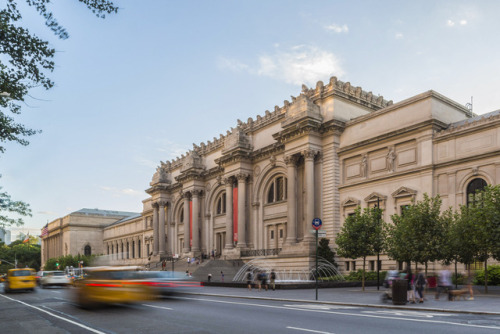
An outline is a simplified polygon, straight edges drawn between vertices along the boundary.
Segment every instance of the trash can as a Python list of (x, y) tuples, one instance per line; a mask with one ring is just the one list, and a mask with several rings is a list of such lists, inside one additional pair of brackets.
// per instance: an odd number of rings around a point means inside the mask
[(394, 305), (405, 305), (407, 302), (407, 280), (403, 279), (398, 279), (400, 280), (394, 280), (392, 284), (392, 300)]

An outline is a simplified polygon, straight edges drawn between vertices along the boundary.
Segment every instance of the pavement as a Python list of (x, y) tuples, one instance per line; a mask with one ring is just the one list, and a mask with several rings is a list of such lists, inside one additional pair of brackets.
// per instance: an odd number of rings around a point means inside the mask
[[(365, 291), (362, 291), (361, 287), (339, 288), (324, 288), (318, 289), (318, 298), (316, 301), (316, 289), (279, 289), (266, 291), (262, 288), (261, 292), (254, 288), (250, 292), (247, 288), (220, 287), (205, 286), (198, 292), (189, 293), (191, 294), (232, 298), (240, 298), (262, 300), (269, 300), (289, 302), (312, 303), (361, 307), (366, 307), (423, 311), (491, 315), (496, 315), (500, 316), (500, 286), (488, 287), (488, 294), (484, 294), (484, 287), (474, 287), (474, 300), (464, 300), (448, 301), (447, 295), (441, 294), (440, 299), (436, 300), (434, 291), (429, 291), (425, 297), (424, 303), (417, 304), (393, 305), (391, 300), (384, 302), (381, 298), (385, 290), (382, 286), (379, 291), (376, 287), (365, 287)], [(466, 298), (469, 297), (467, 293)]]

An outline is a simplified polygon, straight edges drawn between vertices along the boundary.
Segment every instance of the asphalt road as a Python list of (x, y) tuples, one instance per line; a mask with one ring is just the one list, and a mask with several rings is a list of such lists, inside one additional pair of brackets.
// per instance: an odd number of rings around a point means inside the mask
[(463, 333), (500, 333), (500, 317), (496, 316), (425, 312), (317, 304), (307, 304), (295, 302), (286, 302), (186, 295), (177, 298), (160, 300), (130, 305), (118, 305), (89, 310), (78, 309), (71, 301), (72, 288), (51, 288), (24, 293), (0, 294), (0, 332), (5, 333), (173, 333), (298, 333), (333, 333), (337, 334), (366, 333)]

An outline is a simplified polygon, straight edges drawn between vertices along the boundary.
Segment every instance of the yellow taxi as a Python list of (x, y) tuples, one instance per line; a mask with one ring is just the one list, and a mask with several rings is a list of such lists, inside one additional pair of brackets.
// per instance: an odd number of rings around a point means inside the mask
[(34, 291), (36, 286), (36, 273), (34, 269), (28, 268), (22, 268), (17, 269), (9, 269), (5, 278), (4, 285), (4, 290), (6, 294), (14, 290), (27, 290)]
[(99, 304), (130, 303), (153, 299), (152, 289), (150, 287), (139, 274), (139, 267), (131, 266), (127, 267), (107, 267), (85, 268), (86, 276), (75, 281), (75, 301), (78, 306), (86, 308)]

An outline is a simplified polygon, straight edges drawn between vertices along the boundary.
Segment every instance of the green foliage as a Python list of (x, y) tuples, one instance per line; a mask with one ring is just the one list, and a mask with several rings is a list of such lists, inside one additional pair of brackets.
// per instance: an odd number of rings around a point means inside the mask
[[(354, 215), (347, 217), (341, 231), (338, 235), (336, 241), (338, 247), (337, 251), (340, 256), (354, 259), (359, 258), (363, 258), (363, 274), (365, 267), (366, 257), (383, 251), (385, 247), (386, 234), (385, 229), (385, 223), (381, 221), (381, 215), (382, 211), (378, 208), (366, 208), (362, 210), (358, 207), (355, 211)], [(362, 278), (362, 285), (364, 290), (364, 278)]]
[[(351, 272), (346, 276), (342, 277), (338, 275), (326, 278), (322, 278), (321, 280), (326, 281), (340, 281), (344, 280), (347, 281), (362, 281), (363, 277), (363, 272), (365, 276), (365, 280), (376, 281), (377, 279), (377, 272), (375, 271), (364, 271), (360, 268), (359, 270)], [(385, 277), (387, 272), (385, 271), (380, 271), (380, 280), (383, 281)]]
[(79, 261), (83, 261), (83, 266), (89, 266), (95, 255), (87, 256), (79, 254), (75, 256), (71, 255), (62, 256), (57, 258), (52, 258), (47, 260), (44, 267), (44, 270), (58, 270), (57, 264), (59, 264), (59, 270), (63, 270), (67, 267), (71, 267), (78, 268)]
[[(21, 107), (32, 88), (42, 87), (48, 90), (53, 87), (54, 83), (46, 74), (54, 70), (55, 64), (53, 60), (56, 50), (49, 46), (49, 42), (41, 39), (22, 26), (22, 15), (18, 5), (21, 0), (3, 0), (4, 9), (0, 9), (0, 154), (5, 152), (4, 142), (16, 142), (24, 146), (30, 144), (26, 138), (40, 132), (40, 131), (27, 128), (16, 121), (15, 117), (21, 115)], [(6, 215), (13, 213), (22, 216), (31, 216), (31, 211), (28, 204), (20, 201), (12, 201), (7, 192), (1, 192), (0, 197), (0, 228), (12, 225), (20, 225), (24, 223), (22, 218), (13, 219)], [(25, 0), (28, 6), (32, 7), (45, 19), (45, 25), (51, 29), (58, 38), (65, 39), (69, 37), (68, 33), (57, 21), (48, 7), (51, 4), (49, 0)], [(82, 3), (98, 17), (104, 18), (104, 14), (116, 13), (118, 9), (110, 0), (77, 0)]]
[(329, 246), (330, 239), (323, 238), (319, 240), (318, 251), (318, 257), (319, 257), (332, 264), (333, 266), (338, 267), (337, 263), (335, 261), (335, 253)]
[(424, 199), (409, 206), (402, 215), (397, 215), (390, 216), (394, 224), (389, 227), (388, 249), (388, 256), (399, 261), (424, 263), (443, 259), (443, 246), (446, 242), (447, 238), (447, 225), (449, 221), (450, 212), (442, 215), (440, 210), (441, 204), (441, 200), (439, 196), (433, 197), (424, 194)]
[(41, 259), (41, 246), (34, 244), (24, 243), (21, 241), (16, 241), (8, 245), (4, 244), (0, 245), (0, 259), (2, 260), (2, 264), (0, 264), (0, 273), (5, 273), (9, 269), (15, 268), (14, 267), (15, 262), (17, 258), (18, 268), (23, 268), (27, 266), (39, 271)]
[[(500, 265), (490, 265), (489, 267), (488, 265), (487, 273), (488, 285), (500, 285)], [(475, 279), (474, 280), (474, 284), (480, 285), (484, 285), (485, 283), (485, 274), (484, 270), (485, 269), (476, 271)]]

